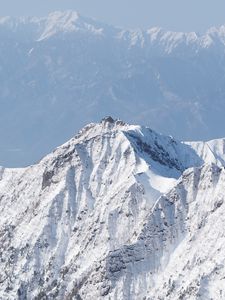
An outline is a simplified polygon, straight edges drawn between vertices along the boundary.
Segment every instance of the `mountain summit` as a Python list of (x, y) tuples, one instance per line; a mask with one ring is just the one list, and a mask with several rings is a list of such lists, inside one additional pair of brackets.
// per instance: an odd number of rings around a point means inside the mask
[(224, 140), (218, 140), (207, 143), (183, 143), (157, 133), (146, 127), (129, 124), (106, 116), (100, 123), (87, 124), (77, 135), (45, 157), (38, 164), (22, 169), (0, 169), (0, 207), (1, 211), (0, 228), (1, 257), (0, 272), (0, 298), (5, 299), (152, 299), (223, 299), (225, 295), (223, 290), (225, 273), (223, 249), (224, 239), (223, 229), (225, 224), (223, 209), (225, 172), (223, 167), (224, 147)]
[(58, 11), (48, 15), (47, 19), (43, 19), (44, 29), (38, 41), (42, 41), (42, 40), (51, 38), (57, 34), (64, 33), (70, 33), (79, 31), (84, 32), (88, 32), (96, 34), (101, 34), (103, 29), (99, 26), (98, 22), (91, 19), (86, 18), (82, 17), (75, 11), (70, 11), (62, 12)]
[(12, 18), (8, 17), (0, 19), (0, 76), (1, 80), (0, 91), (0, 138), (1, 142), (0, 153), (1, 165), (13, 167), (30, 165), (72, 136), (74, 132), (89, 122), (98, 120), (104, 115), (116, 115), (131, 123), (143, 123), (166, 135), (170, 134), (184, 140), (205, 140), (224, 136), (225, 86), (224, 68), (225, 62), (225, 33), (224, 26), (210, 29), (204, 34), (173, 32), (158, 28), (146, 30), (127, 30), (113, 27), (89, 18), (84, 17), (73, 11), (55, 12), (43, 18)]

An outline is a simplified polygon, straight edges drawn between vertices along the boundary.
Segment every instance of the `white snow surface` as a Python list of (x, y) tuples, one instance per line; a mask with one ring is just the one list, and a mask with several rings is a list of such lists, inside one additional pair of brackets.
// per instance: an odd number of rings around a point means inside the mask
[(225, 172), (223, 167), (224, 157), (224, 140), (193, 143), (183, 143), (157, 133), (146, 127), (130, 125), (107, 116), (99, 123), (92, 123), (86, 126), (73, 138), (42, 159), (38, 164), (22, 169), (14, 169), (0, 168), (0, 241), (1, 245), (0, 258), (0, 299), (125, 299), (130, 300), (155, 299), (225, 299), (223, 287), (225, 283), (224, 254), (225, 235), (224, 197)]

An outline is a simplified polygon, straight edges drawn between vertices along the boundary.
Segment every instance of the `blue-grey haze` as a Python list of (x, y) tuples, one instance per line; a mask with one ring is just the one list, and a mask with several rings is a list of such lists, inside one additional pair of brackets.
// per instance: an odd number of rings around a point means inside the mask
[(225, 23), (225, 1), (223, 0), (175, 0), (128, 0), (53, 0), (22, 0), (18, 1), (12, 0), (6, 0), (0, 2), (0, 15), (11, 15), (15, 16), (22, 15), (37, 15), (39, 16), (48, 14), (50, 11), (71, 9), (79, 11), (83, 15), (96, 18), (105, 22), (118, 26), (131, 28), (138, 27), (146, 28), (155, 26), (159, 26), (169, 30), (186, 31), (193, 31), (202, 32), (213, 25), (218, 26)]
[(183, 35), (154, 29), (149, 32), (136, 32), (122, 31), (95, 21), (68, 12), (52, 14), (46, 19), (19, 21), (9, 18), (3, 19), (0, 28), (0, 166), (20, 166), (33, 163), (71, 137), (83, 126), (88, 123), (98, 121), (107, 114), (131, 123), (142, 124), (165, 134), (171, 134), (177, 138), (187, 140), (216, 138), (225, 136), (224, 124), (225, 98), (225, 27), (210, 31), (207, 35), (199, 36), (192, 34)]

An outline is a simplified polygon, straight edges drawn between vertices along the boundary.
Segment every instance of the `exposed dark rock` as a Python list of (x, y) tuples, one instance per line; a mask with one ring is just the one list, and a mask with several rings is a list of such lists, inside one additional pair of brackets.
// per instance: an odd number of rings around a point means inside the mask
[(101, 123), (115, 123), (115, 120), (110, 116), (108, 116), (106, 117), (101, 120)]
[(49, 186), (50, 186), (52, 181), (52, 177), (54, 176), (54, 171), (48, 171), (44, 172), (43, 176), (42, 185), (42, 189), (44, 189)]
[(147, 154), (155, 161), (160, 163), (162, 165), (166, 166), (170, 168), (174, 168), (180, 171), (183, 169), (180, 163), (177, 159), (171, 158), (168, 152), (160, 145), (159, 145), (157, 141), (155, 141), (152, 145), (148, 144), (140, 139), (138, 136), (130, 133), (125, 134), (133, 140), (136, 145), (136, 147), (138, 150)]

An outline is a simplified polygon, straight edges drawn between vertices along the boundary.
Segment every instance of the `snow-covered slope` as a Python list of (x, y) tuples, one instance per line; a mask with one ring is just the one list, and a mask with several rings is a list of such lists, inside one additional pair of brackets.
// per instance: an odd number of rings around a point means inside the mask
[(220, 138), (222, 139), (218, 139), (205, 142), (186, 142), (186, 144), (191, 146), (204, 161), (212, 163), (219, 165), (217, 166), (225, 167), (225, 138)]
[(115, 115), (128, 122), (145, 124), (165, 134), (171, 134), (181, 139), (190, 140), (208, 139), (224, 136), (225, 84), (224, 70), (225, 62), (225, 27), (211, 29), (205, 34), (169, 32), (158, 27), (147, 30), (126, 30), (112, 27), (92, 19), (86, 18), (73, 11), (51, 13), (47, 18), (12, 18), (8, 17), (0, 19), (0, 138), (1, 142), (0, 153), (0, 164), (13, 167), (24, 166), (35, 162), (58, 145), (66, 141), (79, 128), (92, 121), (97, 121), (105, 115)]
[[(107, 116), (98, 124), (92, 123), (86, 126), (70, 141), (56, 149), (37, 164), (23, 169), (0, 169), (0, 207), (1, 211), (0, 226), (0, 299), (154, 299), (223, 299), (224, 269), (223, 243), (224, 245), (223, 188), (225, 175), (222, 167), (215, 165), (217, 161), (200, 151), (204, 146), (183, 143), (157, 133), (146, 127), (130, 125)], [(209, 143), (219, 157), (224, 155), (219, 141)]]

